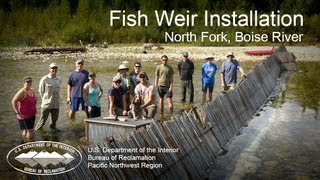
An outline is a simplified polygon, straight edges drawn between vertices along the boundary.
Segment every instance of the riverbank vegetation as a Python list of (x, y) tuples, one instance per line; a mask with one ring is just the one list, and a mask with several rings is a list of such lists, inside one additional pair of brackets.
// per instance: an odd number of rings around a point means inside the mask
[[(109, 44), (120, 43), (133, 43), (137, 44), (146, 42), (161, 43), (165, 42), (164, 36), (165, 32), (185, 33), (190, 32), (199, 35), (203, 32), (208, 32), (214, 34), (218, 34), (222, 32), (228, 34), (232, 37), (237, 30), (249, 34), (253, 32), (263, 34), (270, 34), (274, 31), (289, 33), (297, 33), (304, 34), (301, 44), (312, 44), (319, 43), (320, 31), (320, 2), (317, 0), (260, 0), (253, 1), (243, 0), (180, 0), (166, 1), (162, 0), (158, 1), (148, 0), (1, 0), (0, 5), (0, 46), (44, 46), (67, 45), (80, 45), (80, 39), (83, 44), (94, 43), (102, 44), (105, 42)], [(205, 26), (203, 22), (205, 10), (215, 14), (230, 14), (234, 11), (240, 14), (248, 14), (250, 10), (256, 10), (261, 14), (270, 14), (272, 11), (289, 14), (302, 14), (304, 19), (304, 26), (291, 26), (287, 27), (281, 26), (271, 27), (273, 26), (261, 27), (257, 26), (239, 27)], [(172, 9), (176, 12), (184, 15), (191, 14), (199, 14), (193, 26), (163, 25), (159, 26), (156, 21), (155, 14), (155, 10), (159, 11), (166, 10), (170, 13)], [(110, 26), (110, 10), (124, 10), (121, 15), (136, 14), (139, 10), (148, 17), (148, 26), (133, 26), (123, 25), (121, 20), (115, 21), (114, 25)], [(232, 41), (228, 44), (224, 42), (212, 42), (207, 39), (203, 41), (194, 41), (190, 43), (193, 45), (212, 46), (231, 45), (229, 46), (253, 45), (261, 45), (263, 42), (247, 43), (243, 42), (241, 43)], [(271, 40), (262, 44), (264, 45), (271, 44)], [(298, 44), (294, 42), (291, 44)]]

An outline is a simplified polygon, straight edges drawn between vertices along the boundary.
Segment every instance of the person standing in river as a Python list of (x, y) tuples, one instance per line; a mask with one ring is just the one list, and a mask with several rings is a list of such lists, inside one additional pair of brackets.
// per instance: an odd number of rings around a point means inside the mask
[(187, 52), (183, 52), (181, 53), (182, 57), (182, 62), (181, 60), (178, 64), (178, 72), (180, 76), (180, 80), (181, 96), (181, 102), (185, 102), (186, 100), (186, 93), (188, 90), (189, 97), (190, 95), (189, 102), (193, 104), (194, 96), (193, 75), (194, 71), (194, 64), (189, 58), (189, 56)]
[(76, 69), (70, 74), (68, 82), (67, 91), (67, 102), (71, 103), (70, 108), (69, 117), (71, 120), (75, 120), (75, 114), (79, 109), (81, 103), (82, 110), (85, 111), (85, 103), (83, 97), (83, 90), (84, 84), (88, 82), (89, 80), (88, 81), (89, 72), (84, 69), (84, 60), (82, 59), (78, 59), (75, 63)]
[(12, 107), (16, 115), (20, 128), (22, 131), (22, 136), (24, 140), (24, 141), (29, 142), (34, 140), (34, 126), (37, 110), (36, 108), (37, 100), (34, 90), (32, 88), (32, 78), (30, 77), (25, 77), (23, 80), (24, 83), (22, 88), (16, 93), (11, 102), (12, 102)]
[(89, 74), (89, 82), (86, 83), (83, 88), (83, 97), (86, 104), (87, 117), (89, 118), (100, 117), (101, 115), (101, 106), (100, 99), (103, 93), (103, 90), (99, 83), (96, 82), (96, 74), (93, 72)]
[(234, 58), (234, 56), (233, 52), (228, 52), (227, 55), (227, 60), (223, 62), (222, 66), (221, 67), (221, 87), (224, 92), (229, 90), (233, 90), (236, 88), (237, 78), (237, 70), (239, 70), (241, 74), (241, 77), (244, 78), (246, 77), (245, 73), (242, 67), (240, 67), (240, 63)]
[(202, 102), (211, 101), (212, 99), (212, 95), (214, 87), (215, 79), (215, 74), (217, 70), (217, 66), (212, 62), (214, 59), (214, 57), (209, 57), (205, 59), (206, 61), (207, 62), (202, 65), (202, 80), (201, 78), (202, 86), (202, 91), (203, 93), (202, 98)]
[(172, 99), (173, 95), (172, 91), (173, 87), (173, 79), (174, 71), (172, 67), (168, 64), (168, 57), (165, 55), (164, 54), (161, 58), (161, 60), (162, 64), (157, 66), (156, 68), (155, 75), (155, 86), (158, 90), (159, 95), (160, 99), (160, 111), (161, 115), (163, 115), (164, 105), (164, 97), (166, 94), (168, 104), (169, 112), (169, 116), (172, 116), (173, 112), (173, 106)]
[(36, 125), (36, 130), (38, 130), (42, 128), (46, 122), (48, 118), (49, 114), (51, 114), (51, 123), (49, 127), (52, 129), (56, 129), (56, 123), (58, 119), (59, 115), (60, 99), (59, 91), (60, 91), (61, 80), (57, 76), (58, 67), (56, 63), (51, 63), (49, 66), (49, 73), (41, 78), (39, 85), (39, 93), (42, 101), (41, 106), (41, 115), (39, 120)]

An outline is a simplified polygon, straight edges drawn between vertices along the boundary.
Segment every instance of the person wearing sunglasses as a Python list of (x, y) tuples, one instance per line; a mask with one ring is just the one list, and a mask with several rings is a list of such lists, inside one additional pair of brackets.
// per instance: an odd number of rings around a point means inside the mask
[(60, 90), (61, 81), (59, 77), (57, 77), (58, 67), (56, 63), (51, 63), (49, 66), (49, 73), (41, 78), (39, 85), (39, 89), (38, 90), (42, 101), (41, 106), (41, 114), (40, 118), (37, 123), (35, 129), (38, 130), (42, 128), (46, 122), (48, 118), (49, 114), (51, 114), (51, 123), (49, 127), (52, 129), (56, 129), (56, 123), (58, 119), (59, 116), (60, 98), (59, 92)]
[(124, 116), (127, 115), (127, 104), (126, 99), (125, 92), (121, 85), (121, 79), (120, 75), (116, 75), (113, 79), (113, 81), (112, 85), (108, 90), (108, 101), (109, 117), (112, 117), (124, 115)]
[(135, 86), (139, 84), (140, 82), (140, 80), (138, 76), (141, 71), (141, 63), (139, 62), (135, 62), (134, 65), (134, 70), (129, 73), (129, 75), (133, 80), (133, 81), (135, 84)]

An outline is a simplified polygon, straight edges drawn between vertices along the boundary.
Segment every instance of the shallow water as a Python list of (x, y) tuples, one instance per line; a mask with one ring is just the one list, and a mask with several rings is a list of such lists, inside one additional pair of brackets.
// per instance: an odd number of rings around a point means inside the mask
[[(207, 176), (211, 179), (320, 179), (320, 155), (319, 151), (320, 145), (320, 119), (319, 115), (320, 101), (320, 91), (319, 87), (320, 83), (318, 80), (320, 63), (299, 63), (300, 72), (289, 74), (287, 83), (283, 88), (284, 90), (273, 103), (269, 102), (269, 106), (264, 107), (262, 112), (259, 112), (260, 116), (256, 116), (249, 122), (248, 127), (244, 127), (239, 136), (236, 136), (229, 145), (227, 154), (218, 157), (215, 167), (208, 170)], [(307, 85), (312, 83), (312, 87)]]
[[(27, 75), (33, 77), (33, 87), (36, 91), (38, 97), (37, 89), (40, 78), (48, 72), (48, 66), (51, 62), (50, 59), (28, 59), (21, 60), (5, 59), (1, 59), (2, 65), (0, 68), (2, 87), (0, 90), (0, 124), (2, 141), (0, 143), (1, 150), (0, 154), (3, 160), (8, 152), (14, 147), (21, 144), (21, 133), (15, 119), (11, 106), (11, 100), (14, 95), (22, 86), (22, 78)], [(58, 74), (62, 80), (62, 86), (60, 90), (61, 100), (60, 115), (57, 127), (62, 131), (58, 132), (53, 132), (47, 127), (36, 133), (36, 140), (42, 140), (59, 141), (76, 147), (78, 144), (84, 144), (84, 125), (83, 120), (86, 115), (82, 112), (77, 112), (77, 121), (70, 121), (68, 118), (69, 106), (66, 102), (66, 90), (67, 78), (69, 74), (74, 68), (74, 59), (62, 58), (54, 61), (59, 65)], [(254, 125), (255, 119), (250, 122), (249, 127), (253, 126), (253, 129), (247, 128), (249, 138), (246, 138), (247, 143), (235, 139), (235, 142), (239, 141), (240, 145), (236, 147), (242, 147), (247, 144), (250, 144), (250, 138), (253, 142), (255, 134), (260, 132), (262, 127), (259, 125), (263, 122), (267, 122), (266, 126), (269, 126), (273, 114), (277, 114), (276, 118), (283, 117), (283, 122), (287, 122), (287, 127), (295, 128), (285, 117), (294, 113), (301, 109), (305, 109), (303, 116), (294, 116), (297, 121), (303, 121), (304, 118), (313, 118), (318, 120), (318, 121), (310, 121), (311, 124), (301, 123), (298, 125), (303, 129), (298, 134), (302, 133), (305, 137), (303, 142), (320, 139), (320, 135), (316, 133), (312, 136), (305, 132), (310, 126), (314, 128), (319, 127), (319, 117), (315, 115), (317, 110), (310, 109), (309, 101), (304, 104), (294, 102), (299, 99), (297, 95), (287, 90), (283, 97), (278, 107), (267, 107), (266, 113), (261, 113), (260, 119), (263, 119)], [(87, 62), (84, 67), (89, 71), (95, 71), (97, 74), (97, 80), (102, 86), (105, 92), (102, 98), (102, 116), (107, 116), (107, 97), (106, 95), (107, 89), (111, 84), (111, 80), (116, 73), (116, 69), (122, 60), (109, 60), (107, 61), (99, 60)], [(186, 103), (181, 105), (180, 100), (179, 79), (176, 71), (174, 79), (174, 96), (173, 100), (174, 104), (174, 114), (177, 115), (195, 105), (199, 106), (201, 103), (202, 93), (200, 87), (200, 77), (202, 61), (197, 61), (195, 64), (196, 71), (194, 77), (195, 95), (195, 99), (193, 104)], [(152, 83), (154, 79), (154, 71), (158, 62), (150, 61), (142, 63), (143, 70), (147, 72)], [(1, 174), (0, 177), (7, 178), (7, 177), (16, 176), (16, 171), (11, 168), (5, 161), (1, 161), (0, 168), (1, 172), (7, 172)], [(216, 86), (214, 90), (214, 97), (220, 93), (220, 83), (219, 72), (216, 73)], [(243, 62), (242, 65), (246, 71), (249, 71), (257, 62)], [(292, 135), (279, 130), (278, 139), (283, 135), (287, 135), (286, 139), (290, 139)], [(274, 143), (271, 140), (277, 141), (277, 139), (262, 139), (263, 144)], [(309, 148), (319, 149), (319, 140), (315, 143), (312, 141), (314, 145)], [(314, 67), (320, 63), (307, 63), (305, 67)], [(40, 99), (38, 99), (38, 112), (37, 117), (39, 117), (40, 109)], [(316, 105), (319, 109), (319, 97), (313, 96), (318, 104)], [(228, 171), (222, 171), (222, 177), (227, 177)], [(175, 68), (178, 62), (168, 62)], [(273, 160), (268, 160), (267, 163), (274, 165)], [(241, 136), (246, 135), (246, 127)], [(232, 155), (232, 147), (227, 154)], [(165, 104), (165, 115), (167, 112), (167, 104)], [(315, 71), (318, 69), (314, 68), (307, 71)], [(290, 110), (281, 109), (288, 106)], [(219, 68), (222, 62), (217, 62)], [(312, 74), (313, 78), (320, 77)], [(308, 139), (308, 135), (315, 138)], [(279, 111), (283, 114), (278, 117)], [(129, 62), (132, 67), (134, 62)], [(155, 118), (160, 118), (158, 113)], [(312, 124), (312, 122), (318, 122), (318, 124)], [(296, 142), (295, 136), (292, 141)], [(170, 118), (165, 116), (164, 120)], [(316, 157), (318, 163), (320, 158)], [(315, 107), (314, 103), (311, 107)], [(269, 113), (268, 109), (272, 110)], [(264, 163), (264, 160), (259, 161)], [(293, 84), (297, 83), (301, 82), (294, 82)]]

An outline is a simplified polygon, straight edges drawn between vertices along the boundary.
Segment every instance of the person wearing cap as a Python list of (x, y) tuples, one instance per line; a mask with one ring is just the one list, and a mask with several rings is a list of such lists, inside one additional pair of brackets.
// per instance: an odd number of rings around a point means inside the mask
[(178, 64), (178, 72), (180, 76), (180, 80), (181, 96), (181, 102), (185, 102), (186, 100), (186, 93), (188, 90), (189, 97), (190, 95), (189, 102), (192, 103), (194, 99), (194, 93), (193, 78), (194, 68), (194, 64), (189, 58), (189, 56), (187, 52), (182, 52), (181, 55), (182, 62), (181, 60)]
[(168, 57), (165, 55), (164, 54), (161, 58), (161, 60), (162, 64), (157, 66), (155, 72), (155, 86), (158, 90), (158, 92), (160, 99), (160, 111), (161, 115), (163, 115), (164, 105), (164, 97), (166, 94), (168, 105), (169, 111), (169, 115), (172, 116), (173, 112), (173, 106), (172, 99), (173, 95), (172, 91), (173, 87), (173, 79), (174, 71), (172, 67), (168, 64)]
[(236, 86), (237, 80), (237, 70), (239, 70), (241, 74), (241, 77), (245, 78), (245, 73), (241, 66), (240, 68), (240, 64), (234, 57), (234, 56), (233, 52), (228, 52), (227, 55), (227, 60), (223, 62), (222, 66), (221, 67), (221, 86), (223, 91), (234, 90)]
[(157, 111), (157, 105), (156, 92), (156, 88), (148, 81), (148, 77), (146, 73), (144, 72), (140, 72), (138, 76), (139, 80), (140, 78), (140, 82), (135, 88), (135, 95), (136, 95), (140, 96), (142, 100), (141, 105), (142, 103), (141, 108), (143, 109), (143, 113), (142, 115), (147, 118), (154, 118)]
[(67, 93), (67, 102), (71, 103), (70, 107), (69, 118), (74, 121), (76, 111), (78, 111), (81, 103), (82, 110), (85, 111), (86, 109), (85, 103), (83, 97), (83, 90), (84, 84), (88, 82), (89, 81), (88, 76), (89, 76), (89, 72), (84, 69), (84, 60), (82, 59), (78, 59), (75, 63), (76, 68), (70, 75), (68, 80)]
[(83, 97), (86, 104), (87, 117), (89, 118), (100, 117), (101, 115), (101, 106), (100, 99), (103, 93), (103, 90), (99, 83), (96, 82), (96, 73), (92, 72), (90, 73), (89, 74), (89, 82), (86, 83), (83, 88)]
[(126, 99), (125, 92), (122, 87), (121, 83), (121, 79), (120, 75), (116, 75), (113, 79), (113, 81), (112, 85), (108, 90), (108, 102), (109, 116), (112, 117), (124, 115), (127, 115), (127, 111), (128, 111)]
[(202, 73), (202, 80), (201, 78), (202, 86), (202, 91), (203, 93), (202, 98), (202, 102), (211, 101), (212, 99), (212, 95), (214, 87), (215, 79), (215, 74), (217, 70), (217, 66), (212, 62), (214, 59), (214, 57), (209, 57), (205, 59), (206, 61), (207, 62), (203, 64), (201, 69)]
[(133, 80), (133, 81), (135, 85), (135, 86), (139, 84), (140, 82), (140, 80), (138, 76), (141, 71), (141, 63), (139, 62), (135, 62), (134, 65), (134, 71), (130, 72), (129, 75)]
[(49, 73), (41, 78), (40, 81), (38, 91), (42, 101), (41, 106), (41, 113), (40, 118), (37, 123), (35, 127), (36, 131), (42, 128), (46, 122), (48, 118), (49, 114), (51, 114), (51, 123), (49, 127), (53, 129), (57, 128), (56, 127), (56, 123), (58, 119), (59, 115), (60, 99), (60, 94), (59, 94), (61, 82), (60, 78), (58, 77), (57, 76), (58, 67), (56, 63), (51, 63), (49, 66)]
[(121, 79), (121, 86), (123, 89), (125, 93), (126, 101), (126, 105), (129, 106), (125, 108), (129, 109), (130, 101), (134, 95), (135, 82), (134, 81), (132, 77), (130, 77), (128, 73), (129, 69), (126, 64), (120, 64), (118, 68), (118, 75), (120, 75)]
[(26, 77), (24, 78), (23, 79), (23, 87), (16, 93), (11, 102), (12, 103), (12, 107), (15, 113), (19, 126), (22, 131), (22, 136), (24, 141), (29, 142), (34, 140), (34, 127), (37, 110), (36, 106), (37, 102), (37, 99), (34, 91), (32, 88), (32, 78), (30, 77)]

